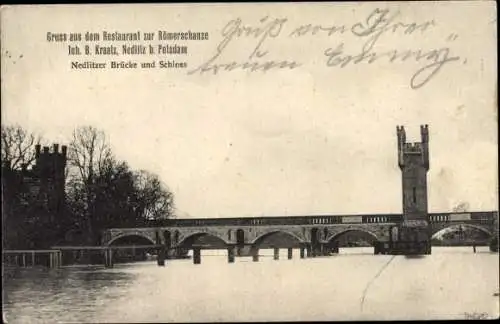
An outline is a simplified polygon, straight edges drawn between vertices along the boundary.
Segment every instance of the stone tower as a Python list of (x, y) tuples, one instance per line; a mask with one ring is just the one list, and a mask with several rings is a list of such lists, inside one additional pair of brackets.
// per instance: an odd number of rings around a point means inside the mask
[(58, 144), (54, 144), (52, 150), (48, 147), (35, 146), (35, 163), (29, 170), (27, 164), (22, 164), (20, 169), (13, 169), (7, 161), (2, 167), (2, 228), (3, 232), (2, 239), (4, 246), (10, 249), (21, 249), (48, 248), (58, 240), (60, 236), (59, 232), (63, 225), (65, 213), (65, 175), (67, 146), (62, 146), (60, 151)]
[(48, 146), (44, 147), (42, 152), (40, 144), (35, 146), (35, 164), (32, 171), (36, 174), (39, 186), (39, 198), (41, 201), (51, 213), (54, 216), (63, 210), (65, 201), (65, 176), (67, 148), (66, 146), (62, 146), (60, 152), (58, 144), (54, 144), (51, 153)]
[(427, 220), (428, 210), (427, 187), (427, 173), (429, 169), (429, 153), (428, 144), (429, 140), (428, 125), (420, 125), (421, 142), (407, 143), (405, 130), (403, 126), (397, 126), (398, 146), (398, 163), (402, 173), (403, 211), (403, 224), (425, 224)]

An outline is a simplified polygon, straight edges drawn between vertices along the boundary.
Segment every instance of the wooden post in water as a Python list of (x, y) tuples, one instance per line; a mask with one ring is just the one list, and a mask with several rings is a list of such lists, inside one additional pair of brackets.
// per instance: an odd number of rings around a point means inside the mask
[(108, 254), (107, 249), (105, 249), (103, 250), (104, 258), (104, 264), (105, 268), (109, 267), (108, 262)]
[(305, 247), (301, 245), (300, 248), (300, 257), (301, 259), (305, 258)]
[(113, 268), (112, 267), (114, 266), (113, 261), (113, 250), (110, 248), (108, 253), (109, 257), (109, 267)]
[(234, 263), (235, 259), (235, 250), (234, 246), (229, 246), (227, 250), (228, 250), (228, 263)]
[(194, 248), (193, 249), (193, 263), (196, 264), (200, 264), (201, 262), (201, 255), (200, 248), (196, 247)]
[(288, 248), (288, 258), (289, 260), (292, 259), (293, 253), (293, 248)]
[(274, 248), (274, 260), (279, 260), (279, 248)]

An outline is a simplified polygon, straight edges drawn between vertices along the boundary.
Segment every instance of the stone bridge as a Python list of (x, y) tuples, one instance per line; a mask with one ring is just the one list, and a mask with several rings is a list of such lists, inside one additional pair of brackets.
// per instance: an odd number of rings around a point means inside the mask
[[(103, 245), (108, 246), (117, 245), (127, 239), (142, 239), (144, 243), (149, 243), (153, 245), (163, 245), (168, 248), (189, 250), (196, 246), (207, 249), (224, 249), (233, 246), (247, 249), (243, 254), (248, 254), (248, 249), (254, 249), (270, 247), (279, 248), (294, 248), (303, 247), (321, 251), (325, 247), (335, 249), (335, 242), (343, 235), (350, 232), (362, 232), (375, 247), (375, 253), (382, 252), (391, 242), (391, 228), (398, 225), (402, 220), (402, 214), (386, 214), (384, 215), (335, 215), (276, 217), (236, 218), (190, 219), (177, 219), (167, 220), (149, 227), (137, 228), (114, 228), (106, 230), (103, 237)], [(430, 234), (433, 235), (444, 229), (457, 225), (474, 228), (484, 233), (488, 240), (498, 233), (498, 212), (462, 212), (460, 213), (433, 213), (428, 216)]]

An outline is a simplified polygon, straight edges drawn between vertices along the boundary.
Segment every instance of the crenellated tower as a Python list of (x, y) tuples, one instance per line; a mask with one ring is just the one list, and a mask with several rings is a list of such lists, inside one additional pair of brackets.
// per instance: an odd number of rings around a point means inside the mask
[(65, 201), (65, 173), (67, 158), (67, 146), (62, 146), (59, 152), (59, 144), (53, 144), (52, 153), (49, 148), (46, 146), (42, 148), (39, 144), (35, 146), (35, 163), (33, 167), (33, 172), (36, 176), (39, 182), (39, 198), (54, 215), (62, 211)]
[(403, 126), (397, 126), (398, 148), (398, 163), (402, 173), (403, 211), (403, 223), (412, 223), (416, 221), (427, 221), (428, 210), (427, 187), (427, 173), (429, 169), (429, 147), (428, 149), (429, 138), (428, 125), (420, 125), (421, 142), (407, 143), (405, 130)]
[(2, 168), (2, 212), (3, 245), (11, 249), (22, 249), (47, 248), (60, 239), (66, 210), (65, 205), (65, 174), (67, 147), (63, 146), (59, 150), (59, 145), (54, 144), (52, 150), (48, 147), (35, 146), (35, 163), (30, 169), (26, 164), (22, 164), (20, 169), (13, 169), (6, 160)]

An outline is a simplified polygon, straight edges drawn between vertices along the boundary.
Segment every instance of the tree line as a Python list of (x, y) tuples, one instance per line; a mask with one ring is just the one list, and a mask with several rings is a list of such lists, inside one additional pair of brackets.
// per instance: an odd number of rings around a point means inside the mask
[[(101, 234), (107, 228), (145, 226), (148, 222), (175, 217), (174, 195), (155, 173), (144, 170), (133, 170), (126, 161), (120, 160), (113, 153), (106, 134), (93, 126), (83, 126), (74, 130), (67, 148), (67, 163), (65, 171), (65, 203), (55, 222), (43, 223), (49, 218), (45, 217), (30, 225), (28, 219), (21, 219), (13, 212), (5, 218), (3, 226), (10, 227), (12, 231), (21, 231), (21, 236), (32, 238), (36, 246), (51, 244), (87, 244), (94, 245), (101, 244)], [(35, 144), (47, 145), (47, 141), (41, 136), (25, 129), (18, 125), (1, 125), (1, 155), (2, 165), (13, 171), (31, 168), (35, 162)], [(36, 208), (37, 203), (31, 202), (27, 213), (44, 213)], [(11, 200), (20, 200), (20, 193), (9, 196)], [(39, 235), (53, 231), (52, 235)]]

